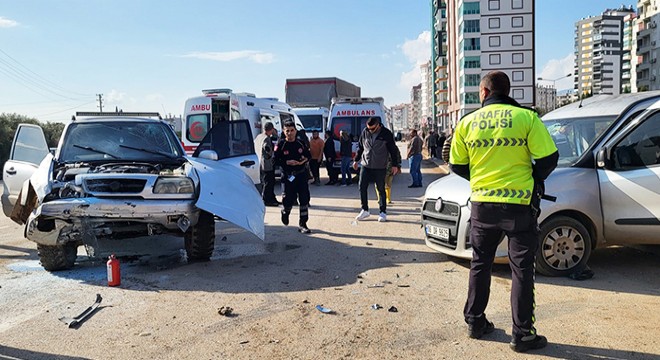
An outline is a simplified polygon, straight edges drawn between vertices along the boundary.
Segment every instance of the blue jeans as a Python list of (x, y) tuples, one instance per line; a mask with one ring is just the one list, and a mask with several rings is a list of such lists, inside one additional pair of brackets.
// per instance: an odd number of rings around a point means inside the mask
[(412, 186), (422, 186), (422, 179), (421, 166), (422, 154), (416, 154), (411, 156), (410, 161), (410, 172), (412, 179)]
[(351, 182), (350, 166), (353, 158), (345, 156), (341, 158), (341, 169), (342, 179), (341, 183), (344, 184), (349, 185)]

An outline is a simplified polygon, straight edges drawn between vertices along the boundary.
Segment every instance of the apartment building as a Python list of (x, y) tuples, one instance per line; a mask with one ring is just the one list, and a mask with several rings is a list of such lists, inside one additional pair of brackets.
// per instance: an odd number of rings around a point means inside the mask
[(447, 72), (447, 7), (446, 0), (431, 0), (432, 9), (431, 13), (432, 31), (432, 48), (431, 67), (432, 71), (431, 75), (432, 79), (432, 118), (438, 130), (443, 131), (450, 127), (448, 111), (448, 87), (447, 83), (448, 79)]
[(623, 44), (624, 24), (624, 19), (635, 12), (632, 8), (622, 7), (618, 9), (609, 9), (597, 16), (582, 19), (576, 23), (575, 38), (575, 52), (576, 56), (574, 70), (574, 88), (578, 94), (582, 96), (594, 94), (620, 94), (622, 89)]
[(392, 115), (392, 127), (393, 131), (400, 131), (405, 132), (409, 129), (408, 125), (412, 107), (411, 104), (398, 104), (400, 105), (395, 105), (391, 107)]
[(660, 90), (660, 66), (657, 60), (658, 56), (658, 47), (660, 47), (660, 31), (658, 27), (660, 23), (660, 17), (657, 0), (639, 0), (637, 5), (638, 9), (638, 14), (635, 25), (636, 45), (636, 50), (635, 59), (637, 63), (635, 68), (636, 78), (637, 91)]
[(536, 85), (536, 103), (535, 108), (540, 112), (538, 113), (544, 114), (557, 108), (557, 91), (554, 85), (550, 86), (548, 85), (544, 86), (540, 85)]
[(420, 84), (412, 87), (411, 92), (411, 115), (408, 119), (408, 128), (421, 129), (421, 126), (425, 119), (422, 119), (421, 108), (421, 82)]
[(461, 117), (480, 107), (479, 94), (479, 84), (482, 76), (489, 72), (497, 70), (505, 72), (511, 80), (511, 89), (510, 96), (523, 105), (534, 106), (535, 102), (534, 76), (535, 72), (534, 52), (534, 0), (447, 0), (447, 11), (448, 111), (451, 123), (455, 124)]
[(623, 20), (622, 66), (621, 81), (621, 92), (624, 93), (637, 92), (637, 83), (636, 85), (637, 75), (636, 70), (638, 62), (636, 54), (637, 30), (637, 13), (632, 13), (625, 16)]
[[(419, 66), (422, 80), (421, 87), (421, 91), (420, 108), (421, 118), (425, 119), (429, 118), (433, 118), (433, 88), (432, 67), (432, 63), (433, 62), (429, 61)], [(432, 122), (433, 126), (435, 127), (435, 122)]]

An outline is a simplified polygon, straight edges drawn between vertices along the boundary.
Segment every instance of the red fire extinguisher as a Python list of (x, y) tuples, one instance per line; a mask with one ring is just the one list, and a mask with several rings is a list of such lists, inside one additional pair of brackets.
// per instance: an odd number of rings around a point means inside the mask
[(107, 270), (108, 286), (120, 286), (120, 265), (119, 261), (113, 253), (107, 262)]

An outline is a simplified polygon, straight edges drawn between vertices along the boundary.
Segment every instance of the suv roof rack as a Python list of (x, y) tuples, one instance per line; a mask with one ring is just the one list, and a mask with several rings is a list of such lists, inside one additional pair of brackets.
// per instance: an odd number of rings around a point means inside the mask
[(97, 116), (134, 117), (156, 117), (162, 121), (161, 115), (157, 112), (125, 112), (121, 111), (119, 112), (75, 112), (75, 116), (71, 116), (73, 121), (78, 116), (82, 116), (82, 117), (86, 116), (90, 117)]

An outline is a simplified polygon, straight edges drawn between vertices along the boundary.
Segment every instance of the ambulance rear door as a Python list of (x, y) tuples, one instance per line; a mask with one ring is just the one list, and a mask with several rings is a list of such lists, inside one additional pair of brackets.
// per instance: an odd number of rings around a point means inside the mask
[(186, 101), (182, 133), (182, 141), (186, 153), (190, 154), (194, 152), (198, 144), (205, 136), (212, 126), (211, 121), (211, 107), (212, 99), (209, 97), (200, 96), (200, 97), (191, 98)]

